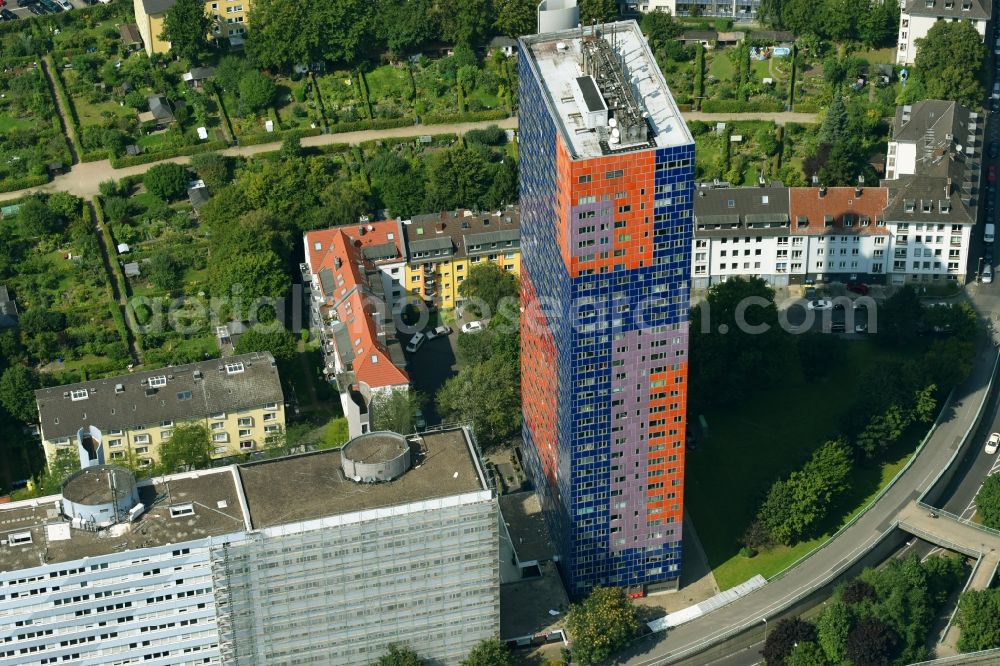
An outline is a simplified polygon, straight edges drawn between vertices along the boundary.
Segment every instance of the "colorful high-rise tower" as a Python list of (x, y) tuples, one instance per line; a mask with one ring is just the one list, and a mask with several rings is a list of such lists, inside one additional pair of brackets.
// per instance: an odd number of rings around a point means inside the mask
[(540, 494), (547, 521), (560, 550), (560, 567), (571, 594), (578, 597), (597, 584), (658, 589), (676, 587), (679, 581), (683, 509), (690, 254), (692, 227), (694, 143), (644, 37), (634, 20), (524, 37), (520, 41), (520, 195), (522, 218), (522, 392), (526, 465)]

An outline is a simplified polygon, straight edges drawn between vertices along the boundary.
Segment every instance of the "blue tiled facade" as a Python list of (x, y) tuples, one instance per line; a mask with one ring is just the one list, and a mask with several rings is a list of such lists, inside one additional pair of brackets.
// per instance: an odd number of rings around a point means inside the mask
[[(622, 268), (573, 278), (559, 249), (557, 141), (562, 141), (529, 58), (521, 54), (520, 61), (520, 134), (522, 273), (539, 298), (556, 305), (547, 320), (555, 348), (551, 364), (556, 380), (558, 470), (554, 487), (537, 450), (538, 443), (526, 417), (523, 433), (525, 463), (540, 495), (545, 516), (560, 553), (560, 567), (571, 596), (581, 596), (596, 584), (635, 586), (676, 582), (680, 576), (681, 520), (654, 528), (657, 537), (646, 527), (648, 441), (646, 424), (627, 436), (613, 416), (615, 397), (639, 383), (648, 394), (650, 362), (657, 367), (676, 365), (674, 372), (686, 378), (694, 147), (655, 148), (655, 176), (640, 201), (653, 215), (653, 264), (631, 269)], [(652, 362), (653, 354), (615, 354), (616, 342), (627, 339), (644, 341), (684, 339), (673, 346), (684, 355)], [(683, 505), (683, 422), (679, 423), (669, 454), (679, 460), (663, 494), (674, 492), (677, 506)], [(620, 545), (611, 520), (612, 510), (642, 512), (642, 531)], [(621, 481), (627, 475), (612, 471), (613, 461), (624, 456), (627, 447), (642, 459), (626, 472), (643, 478)], [(626, 371), (627, 380), (612, 381), (619, 371)]]

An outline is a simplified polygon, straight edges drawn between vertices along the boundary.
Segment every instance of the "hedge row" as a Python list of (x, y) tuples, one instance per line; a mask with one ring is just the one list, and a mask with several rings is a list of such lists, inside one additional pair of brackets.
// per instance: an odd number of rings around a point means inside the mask
[(72, 123), (72, 127), (67, 129), (67, 133), (74, 146), (76, 154), (82, 159), (84, 152), (79, 138), (80, 132), (80, 125), (76, 109), (70, 97), (66, 91), (63, 80), (53, 60), (51, 55), (45, 55), (44, 60), (48, 66), (49, 72), (54, 83), (54, 87), (62, 107), (68, 111), (70, 117), (65, 121)]
[(413, 118), (397, 118), (395, 119), (385, 119), (363, 120), (351, 122), (338, 123), (330, 126), (329, 133), (338, 133), (368, 130), (387, 129), (414, 125)]
[[(117, 257), (117, 246), (105, 221), (99, 197), (95, 196), (93, 200), (93, 208), (98, 229), (101, 235), (107, 252), (108, 260), (112, 273), (112, 277), (122, 298), (127, 299), (128, 293), (125, 279), (120, 262)], [(134, 338), (136, 349), (141, 352), (141, 347), (138, 324), (130, 308), (126, 305), (123, 309), (128, 320), (126, 328), (126, 322), (122, 319), (121, 308), (114, 298), (112, 287), (109, 282), (108, 287), (110, 300), (116, 324), (119, 328), (119, 333), (127, 346)]]
[(433, 114), (421, 117), (423, 124), (446, 124), (506, 119), (508, 115), (506, 111), (501, 109), (493, 109), (495, 110), (477, 111), (453, 114)]
[(103, 160), (111, 158), (111, 152), (106, 149), (100, 149), (91, 151), (84, 153), (78, 153), (81, 162), (91, 162)]
[(281, 142), (285, 139), (294, 136), (301, 138), (320, 135), (323, 131), (319, 128), (308, 128), (304, 129), (295, 129), (250, 135), (238, 138), (238, 146), (249, 146), (270, 143)]
[[(48, 175), (37, 175), (35, 176), (26, 176), (18, 178), (11, 178), (0, 180), (0, 192), (6, 192), (41, 186), (51, 181)], [(11, 202), (5, 202), (6, 205)]]
[(820, 110), (820, 106), (815, 103), (798, 103), (793, 106), (793, 111), (799, 113), (818, 113)]
[(702, 101), (704, 96), (704, 48), (701, 43), (696, 43), (695, 75), (694, 80), (693, 101), (695, 106), (699, 106), (699, 101)]
[(167, 150), (133, 156), (111, 157), (111, 166), (116, 169), (149, 163), (177, 157), (222, 150), (229, 147), (229, 142), (222, 140), (218, 140), (198, 144), (183, 146)]
[(781, 102), (774, 100), (760, 100), (743, 102), (738, 100), (721, 100), (707, 99), (702, 101), (701, 111), (707, 113), (726, 113), (779, 112), (785, 110)]

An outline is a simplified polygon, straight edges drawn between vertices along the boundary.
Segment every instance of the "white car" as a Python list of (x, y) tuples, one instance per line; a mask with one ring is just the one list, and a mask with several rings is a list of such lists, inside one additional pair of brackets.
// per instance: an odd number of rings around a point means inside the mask
[(995, 432), (990, 435), (986, 444), (985, 449), (985, 454), (992, 455), (996, 453), (1000, 447), (1000, 433)]
[(464, 324), (461, 328), (461, 333), (474, 333), (482, 331), (484, 327), (481, 321), (474, 321)]
[(446, 326), (438, 326), (432, 330), (426, 331), (425, 334), (428, 340), (449, 335), (451, 331), (450, 327)]
[(405, 349), (408, 353), (414, 353), (419, 350), (419, 349), (428, 338), (424, 333), (417, 332), (410, 340)]
[(830, 300), (820, 299), (816, 299), (808, 302), (806, 307), (810, 310), (825, 310), (832, 309), (833, 305)]

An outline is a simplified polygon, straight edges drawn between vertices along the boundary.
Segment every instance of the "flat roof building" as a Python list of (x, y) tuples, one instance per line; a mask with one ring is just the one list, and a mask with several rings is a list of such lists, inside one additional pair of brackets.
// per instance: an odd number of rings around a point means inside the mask
[[(403, 473), (389, 482), (358, 482), (343, 475), (342, 452), (332, 450), (135, 482), (130, 472), (111, 466), (88, 467), (65, 482), (62, 495), (0, 505), (0, 666), (46, 663), (187, 665), (193, 663), (249, 665), (319, 664), (330, 665), (367, 664), (379, 659), (390, 643), (404, 644), (436, 663), (457, 664), (477, 642), (499, 632), (498, 517), (496, 499), (468, 430), (452, 428), (405, 439), (387, 432), (366, 435), (405, 443), (413, 457)], [(354, 440), (374, 462), (383, 446), (371, 447), (363, 440)]]
[(559, 553), (559, 565), (570, 595), (579, 597), (597, 584), (657, 589), (677, 587), (680, 571), (687, 377), (688, 317), (694, 159), (694, 142), (643, 35), (634, 20), (521, 37), (519, 54), (522, 337), (521, 353), (525, 464), (539, 493), (542, 511)]

